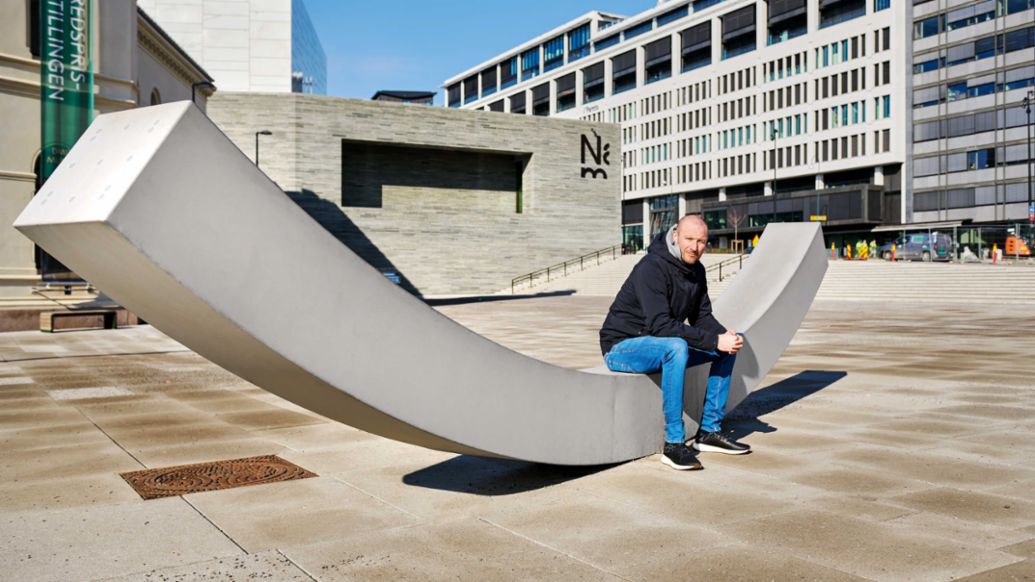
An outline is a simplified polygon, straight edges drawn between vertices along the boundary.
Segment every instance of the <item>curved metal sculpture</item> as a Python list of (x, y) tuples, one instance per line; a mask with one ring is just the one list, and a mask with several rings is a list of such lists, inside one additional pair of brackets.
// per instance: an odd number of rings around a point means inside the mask
[[(99, 116), (15, 223), (16, 228), (124, 306), (197, 353), (254, 384), (324, 416), (385, 437), (445, 451), (567, 465), (589, 465), (622, 461), (658, 452), (662, 443), (661, 401), (656, 377), (565, 369), (527, 357), (492, 342), (451, 321), (389, 282), (304, 213), (195, 107), (183, 102)], [(721, 322), (746, 334), (746, 346), (738, 357), (729, 408), (741, 401), (777, 360), (802, 321), (826, 270), (826, 258), (817, 224), (769, 225), (751, 262), (714, 305)], [(688, 370), (688, 404), (702, 399), (704, 367)], [(698, 411), (689, 410), (687, 422), (693, 428)]]

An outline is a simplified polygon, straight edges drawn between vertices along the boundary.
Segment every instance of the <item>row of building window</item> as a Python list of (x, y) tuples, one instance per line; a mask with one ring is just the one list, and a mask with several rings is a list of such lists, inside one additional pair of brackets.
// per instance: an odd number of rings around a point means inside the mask
[(913, 33), (914, 40), (930, 37), (946, 32), (964, 28), (1002, 16), (1021, 12), (1032, 9), (1035, 5), (1035, 0), (983, 0), (982, 2), (924, 18), (914, 22)]
[(935, 120), (914, 124), (913, 129), (913, 142), (920, 142), (964, 136), (1023, 126), (1027, 123), (1025, 110), (1022, 105), (1016, 104), (1004, 108), (967, 114), (944, 119)]
[(721, 123), (740, 119), (754, 115), (757, 108), (757, 96), (748, 96), (724, 102), (717, 106), (718, 120)]
[[(715, 166), (717, 179), (758, 172), (758, 153), (746, 153), (740, 155), (725, 157), (712, 161), (704, 161), (676, 166), (677, 184), (691, 183), (712, 179), (712, 162)], [(814, 163), (826, 162), (867, 156), (867, 134), (861, 133), (813, 142), (812, 155)], [(810, 148), (808, 143), (784, 146), (768, 150), (761, 157), (763, 163), (761, 171), (801, 166), (809, 162)], [(622, 183), (627, 192), (670, 186), (671, 167), (628, 175)], [(890, 151), (890, 129), (873, 131), (873, 148), (875, 154)], [(968, 161), (978, 166), (994, 162), (995, 151), (979, 150), (968, 154)]]
[(950, 82), (915, 90), (913, 94), (913, 105), (915, 109), (939, 105), (943, 103), (961, 100), (1035, 86), (1035, 64), (988, 75), (975, 78)]
[(709, 79), (697, 83), (693, 83), (676, 89), (676, 106), (682, 106), (711, 98), (710, 83)]
[(915, 75), (957, 65), (971, 62), (1003, 54), (1035, 47), (1035, 27), (1026, 27), (999, 34), (994, 34), (971, 41), (919, 55), (914, 58), (913, 71)]
[(677, 131), (680, 132), (690, 131), (702, 127), (706, 127), (712, 124), (712, 112), (710, 107), (704, 108), (682, 113), (676, 116), (677, 124)]
[(717, 135), (717, 139), (718, 149), (721, 150), (749, 145), (757, 142), (757, 132), (752, 125), (720, 131)]
[(793, 76), (808, 72), (807, 52), (801, 52), (768, 62), (762, 63), (762, 77), (769, 82), (773, 82), (784, 78)]
[(750, 88), (756, 85), (756, 70), (754, 66), (722, 75), (718, 79), (718, 94), (721, 95)]
[(767, 111), (776, 111), (788, 107), (799, 105), (808, 101), (807, 90), (807, 82), (801, 82), (781, 88), (769, 91), (764, 95), (763, 102)]
[[(521, 53), (449, 87), (447, 91), (447, 105), (455, 107), (483, 98), (518, 82), (530, 79), (588, 54), (588, 24)], [(721, 16), (722, 29), (721, 50), (722, 58), (726, 59), (755, 50), (755, 6), (747, 6)], [(681, 73), (711, 64), (711, 22), (705, 22), (680, 32)], [(647, 84), (671, 77), (674, 71), (671, 38), (666, 37), (642, 46), (645, 52), (644, 79)], [(638, 48), (612, 58), (612, 95), (636, 88), (636, 55)], [(850, 42), (846, 40), (817, 49), (817, 66), (828, 66), (858, 56), (861, 36), (853, 36)], [(724, 93), (752, 86), (758, 82), (752, 67), (721, 78), (720, 91)], [(600, 79), (599, 88), (588, 86), (584, 102), (588, 103), (603, 97), (603, 62), (598, 73), (593, 66), (583, 70), (584, 75), (592, 73), (594, 81)], [(800, 0), (782, 0), (791, 11), (804, 10), (804, 2)], [(882, 31), (875, 31), (879, 46), (883, 34), (883, 45), (889, 44), (890, 30), (886, 28)], [(796, 70), (800, 70), (805, 59), (794, 54)], [(851, 3), (856, 0), (841, 0), (833, 5)], [(781, 75), (784, 69), (782, 61), (777, 69)], [(785, 66), (790, 75), (790, 56)], [(853, 56), (849, 57), (849, 45)]]
[(928, 157), (914, 159), (914, 177), (922, 177), (956, 172), (978, 170), (992, 168), (998, 165), (1003, 166), (1023, 164), (1028, 163), (1027, 144), (1023, 142), (1005, 146), (989, 147)]
[(996, 205), (997, 204), (1027, 202), (1028, 186), (1024, 181), (1004, 184), (993, 184), (968, 188), (961, 188), (931, 191), (920, 191), (915, 193), (913, 199), (914, 211), (933, 211)]

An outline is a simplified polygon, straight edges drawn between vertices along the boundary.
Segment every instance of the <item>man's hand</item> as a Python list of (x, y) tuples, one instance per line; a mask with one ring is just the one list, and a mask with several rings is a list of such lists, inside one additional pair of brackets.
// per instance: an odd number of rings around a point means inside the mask
[(718, 336), (718, 350), (732, 354), (736, 354), (743, 346), (743, 338), (736, 334), (735, 330), (728, 330), (726, 333)]

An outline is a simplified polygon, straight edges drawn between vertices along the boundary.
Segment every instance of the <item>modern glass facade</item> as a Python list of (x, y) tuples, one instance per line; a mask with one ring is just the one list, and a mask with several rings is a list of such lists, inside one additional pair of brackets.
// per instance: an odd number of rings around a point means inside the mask
[(292, 92), (323, 95), (327, 95), (327, 77), (326, 56), (308, 13), (302, 0), (291, 0), (292, 15), (291, 20), (291, 27), (292, 39), (291, 45), (292, 75)]

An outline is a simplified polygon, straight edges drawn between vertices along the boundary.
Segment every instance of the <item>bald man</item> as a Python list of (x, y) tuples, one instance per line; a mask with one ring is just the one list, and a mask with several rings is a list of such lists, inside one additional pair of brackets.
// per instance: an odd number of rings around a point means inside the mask
[[(658, 235), (649, 246), (647, 254), (635, 267), (621, 288), (600, 330), (600, 343), (606, 364), (611, 371), (637, 373), (662, 373), (661, 385), (665, 426), (665, 444), (661, 461), (678, 470), (693, 470), (702, 468), (695, 451), (741, 454), (750, 452), (750, 447), (732, 440), (720, 432), (736, 353), (743, 347), (743, 339), (732, 330), (727, 330), (712, 315), (704, 268), (699, 261), (707, 247), (708, 227), (698, 215), (688, 215), (666, 232)], [(691, 446), (687, 446), (683, 415), (683, 387), (686, 368), (703, 363), (711, 363), (700, 428)]]

